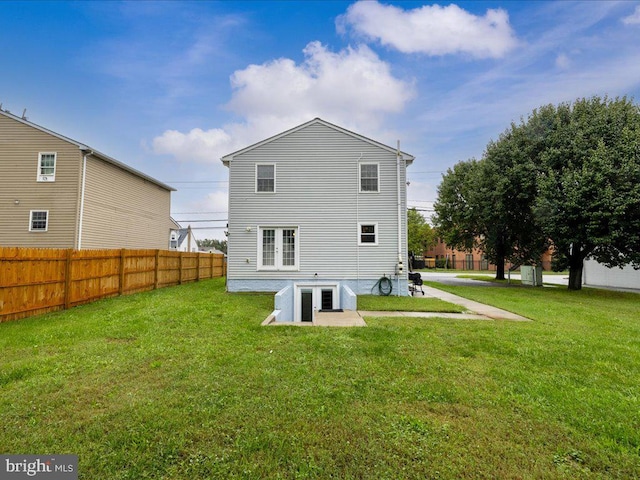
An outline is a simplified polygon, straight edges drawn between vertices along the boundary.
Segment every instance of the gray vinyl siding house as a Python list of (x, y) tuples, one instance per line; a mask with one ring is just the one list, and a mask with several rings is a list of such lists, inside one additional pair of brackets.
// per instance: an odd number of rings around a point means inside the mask
[[(284, 297), (293, 297), (293, 303), (298, 305), (302, 294), (313, 297), (314, 309), (348, 308), (351, 295), (377, 293), (376, 283), (383, 275), (392, 280), (393, 294), (408, 295), (406, 267), (398, 273), (399, 263), (406, 265), (407, 252), (406, 203), (406, 167), (414, 160), (413, 156), (317, 118), (311, 121), (222, 158), (223, 163), (229, 168), (228, 285), (229, 291), (273, 291)], [(293, 316), (297, 319), (297, 306)]]
[(170, 211), (171, 193), (174, 189), (92, 148), (32, 123), (0, 109), (0, 227), (2, 227), (1, 246), (88, 249), (131, 248), (168, 249), (171, 228)]

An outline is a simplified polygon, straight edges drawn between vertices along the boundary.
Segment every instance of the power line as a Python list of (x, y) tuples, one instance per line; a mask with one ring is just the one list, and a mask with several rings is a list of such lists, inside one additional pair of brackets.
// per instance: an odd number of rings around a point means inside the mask
[(228, 227), (224, 226), (214, 226), (210, 227), (191, 227), (191, 230), (203, 230), (220, 229), (225, 229)]
[(229, 212), (225, 211), (218, 211), (216, 212), (174, 212), (170, 214), (173, 215), (182, 215), (199, 214), (197, 215), (204, 214), (226, 214)]
[(207, 222), (219, 222), (223, 221), (225, 222), (229, 220), (227, 219), (212, 219), (208, 220), (204, 219), (201, 219), (197, 220), (175, 220), (182, 223), (188, 223)]
[(182, 184), (197, 184), (202, 183), (200, 184), (217, 183), (228, 183), (228, 181), (168, 181), (162, 183)]
[(209, 190), (213, 188), (212, 186), (195, 186), (193, 187), (180, 187), (178, 191), (188, 190), (193, 189), (209, 189)]

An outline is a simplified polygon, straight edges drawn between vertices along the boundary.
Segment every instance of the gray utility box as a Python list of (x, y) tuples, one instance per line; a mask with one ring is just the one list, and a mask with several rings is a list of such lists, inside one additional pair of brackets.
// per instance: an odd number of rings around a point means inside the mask
[(524, 265), (520, 267), (521, 279), (522, 285), (537, 286), (542, 286), (542, 266), (532, 266)]

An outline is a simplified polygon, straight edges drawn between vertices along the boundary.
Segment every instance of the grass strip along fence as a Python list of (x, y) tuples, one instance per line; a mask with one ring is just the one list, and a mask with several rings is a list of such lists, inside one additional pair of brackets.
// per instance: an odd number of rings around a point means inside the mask
[(225, 268), (223, 254), (181, 252), (149, 249), (145, 250), (118, 249), (114, 250), (86, 250), (0, 247), (0, 322), (18, 319), (88, 303), (104, 298), (129, 294), (206, 279), (224, 276)]

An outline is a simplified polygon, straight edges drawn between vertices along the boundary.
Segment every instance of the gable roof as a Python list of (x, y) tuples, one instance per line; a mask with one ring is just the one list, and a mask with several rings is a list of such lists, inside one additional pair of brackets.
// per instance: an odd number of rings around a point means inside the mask
[(170, 221), (173, 225), (172, 230), (177, 230), (182, 228), (182, 227), (174, 218), (170, 216)]
[(91, 147), (52, 131), (29, 121), (25, 118), (16, 116), (8, 111), (0, 109), (0, 115), (3, 115), (13, 120), (31, 127), (62, 140), (77, 146), (83, 152), (113, 165), (169, 191), (176, 191), (176, 189), (137, 170), (111, 157), (96, 150)]
[[(339, 126), (326, 121), (320, 118), (316, 118), (285, 131), (242, 149), (224, 156), (221, 160), (225, 166), (229, 166), (229, 162), (231, 162), (235, 156), (242, 154), (269, 143), (314, 124), (320, 124), (345, 134), (366, 142), (393, 153), (397, 153), (397, 149), (386, 145), (351, 131)], [(415, 157), (405, 152), (400, 151), (401, 156), (408, 166), (411, 164)]]

